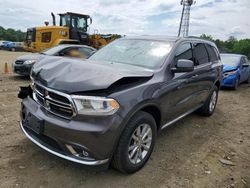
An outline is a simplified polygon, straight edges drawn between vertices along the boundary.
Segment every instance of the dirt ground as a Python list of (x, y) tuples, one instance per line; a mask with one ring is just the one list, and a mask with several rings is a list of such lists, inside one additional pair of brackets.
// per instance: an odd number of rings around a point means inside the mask
[[(17, 97), (18, 87), (29, 84), (29, 79), (14, 75), (3, 75), (4, 62), (8, 62), (11, 66), (12, 60), (24, 53), (0, 51), (0, 160), (0, 187), (79, 187), (172, 187), (198, 188), (207, 187), (240, 187), (250, 187), (250, 85), (246, 84), (242, 84), (237, 91), (226, 90), (220, 91), (218, 105), (214, 115), (208, 118), (201, 117), (194, 114), (187, 117), (165, 130), (158, 136), (155, 149), (147, 165), (140, 172), (130, 175), (125, 175), (111, 169), (105, 171), (96, 169), (89, 168), (63, 160), (51, 155), (39, 148), (28, 140), (21, 131), (19, 127), (19, 115), (20, 101)], [(226, 159), (232, 162), (232, 166), (220, 163), (219, 159)]]

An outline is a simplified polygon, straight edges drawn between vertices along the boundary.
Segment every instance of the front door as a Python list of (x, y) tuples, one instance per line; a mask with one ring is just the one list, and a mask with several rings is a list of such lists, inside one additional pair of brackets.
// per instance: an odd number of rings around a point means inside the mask
[(240, 66), (241, 71), (240, 82), (243, 82), (247, 80), (249, 76), (249, 67), (244, 67), (243, 65), (248, 63), (248, 59), (246, 57), (242, 57), (241, 59)]
[[(163, 112), (164, 116), (164, 122), (166, 123), (177, 118), (178, 117), (195, 108), (195, 101), (199, 100), (196, 95), (197, 95), (197, 85), (196, 81), (197, 77), (196, 71), (191, 72), (183, 73), (177, 73), (173, 74), (173, 78), (168, 81), (162, 85), (161, 90), (162, 93), (161, 98), (162, 104), (161, 108)], [(179, 59), (193, 60), (193, 53), (191, 43), (186, 43), (181, 44), (176, 48), (174, 58), (170, 67), (174, 67)]]

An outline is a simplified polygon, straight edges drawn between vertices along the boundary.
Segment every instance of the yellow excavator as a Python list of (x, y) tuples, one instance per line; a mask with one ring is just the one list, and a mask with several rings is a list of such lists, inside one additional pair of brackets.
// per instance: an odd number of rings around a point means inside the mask
[(24, 48), (28, 51), (35, 52), (39, 52), (45, 49), (61, 44), (82, 44), (91, 46), (98, 49), (107, 44), (115, 39), (120, 37), (120, 35), (101, 35), (96, 32), (92, 35), (88, 34), (89, 27), (92, 23), (92, 19), (89, 15), (73, 13), (71, 12), (67, 12), (62, 14), (59, 14), (60, 18), (60, 22), (59, 26), (56, 26), (56, 22), (55, 15), (51, 13), (53, 23), (50, 27), (48, 22), (45, 22), (45, 26), (30, 28), (27, 29), (25, 44)]

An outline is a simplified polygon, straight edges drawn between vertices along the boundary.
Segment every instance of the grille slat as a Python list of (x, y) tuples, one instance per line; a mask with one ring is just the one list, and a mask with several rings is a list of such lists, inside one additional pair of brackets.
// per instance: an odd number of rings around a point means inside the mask
[(65, 106), (57, 104), (49, 100), (47, 100), (47, 102), (53, 105), (63, 108), (71, 110), (72, 109), (71, 106)]
[(16, 62), (15, 60), (15, 64), (23, 64), (25, 62), (21, 60), (17, 60)]
[(56, 91), (52, 91), (54, 90), (35, 84), (34, 85), (34, 100), (49, 112), (53, 114), (63, 118), (68, 119), (72, 118), (74, 114), (74, 108), (69, 96), (63, 93)]
[(70, 105), (67, 103), (66, 103), (53, 99), (49, 96), (45, 98), (49, 101), (52, 101), (59, 104), (60, 105), (66, 106), (67, 107), (71, 107), (71, 105)]

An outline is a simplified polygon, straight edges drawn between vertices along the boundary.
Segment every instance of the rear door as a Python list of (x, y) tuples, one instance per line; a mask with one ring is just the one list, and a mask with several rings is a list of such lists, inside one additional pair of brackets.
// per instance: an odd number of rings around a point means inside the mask
[(194, 75), (189, 81), (192, 86), (193, 89), (194, 87), (193, 94), (193, 105), (196, 106), (201, 104), (205, 102), (209, 94), (211, 88), (217, 76), (216, 70), (213, 67), (213, 63), (211, 59), (211, 55), (209, 55), (207, 48), (205, 44), (201, 42), (194, 42), (193, 45), (193, 51), (195, 67), (193, 74)]

